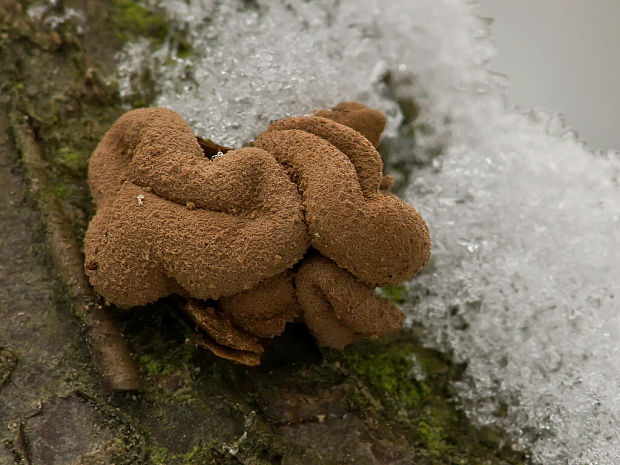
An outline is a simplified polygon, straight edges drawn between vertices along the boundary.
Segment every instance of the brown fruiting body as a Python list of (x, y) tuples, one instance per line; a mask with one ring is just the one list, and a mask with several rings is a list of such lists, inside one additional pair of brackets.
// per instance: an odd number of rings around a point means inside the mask
[(130, 111), (121, 117), (106, 134), (91, 158), (89, 166), (89, 181), (98, 212), (89, 225), (85, 241), (86, 262), (91, 264), (87, 273), (95, 290), (117, 306), (126, 308), (146, 304), (183, 289), (186, 294), (198, 299), (216, 299), (255, 287), (260, 281), (285, 271), (301, 259), (310, 242), (303, 219), (303, 206), (296, 189), (272, 155), (258, 148), (244, 148), (227, 152), (225, 156), (212, 159), (206, 158), (188, 124), (174, 111), (154, 108)]
[[(426, 225), (417, 212), (388, 191), (392, 180), (382, 174), (383, 164), (375, 148), (386, 121), (380, 112), (350, 101), (308, 117), (288, 118), (274, 123), (257, 137), (254, 147), (231, 150), (197, 138), (178, 113), (160, 108), (132, 110), (121, 117), (103, 138), (90, 160), (89, 183), (98, 210), (85, 236), (85, 270), (95, 290), (115, 305), (126, 308), (146, 304), (173, 293), (189, 299), (183, 308), (201, 332), (193, 340), (222, 357), (253, 365), (260, 363), (261, 339), (280, 335), (288, 321), (303, 320), (321, 345), (340, 348), (360, 337), (372, 337), (395, 330), (402, 324), (403, 314), (391, 301), (373, 295), (374, 286), (398, 283), (415, 275), (430, 258), (430, 239)], [(225, 155), (211, 159), (214, 150), (225, 151)]]
[(371, 337), (395, 331), (402, 325), (403, 314), (390, 300), (374, 295), (373, 290), (346, 270), (337, 266), (333, 261), (318, 255), (305, 259), (300, 267), (295, 281), (298, 298), (303, 308), (304, 321), (315, 336), (319, 344), (339, 349), (361, 337)]
[(374, 147), (378, 146), (381, 136), (386, 124), (386, 118), (380, 111), (365, 106), (357, 102), (342, 102), (329, 110), (320, 110), (314, 113), (317, 116), (324, 117), (346, 126), (350, 127), (365, 136), (371, 142)]

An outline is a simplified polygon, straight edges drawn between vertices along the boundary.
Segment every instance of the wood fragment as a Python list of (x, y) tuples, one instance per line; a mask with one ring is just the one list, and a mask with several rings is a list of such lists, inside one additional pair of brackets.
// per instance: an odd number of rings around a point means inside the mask
[(261, 353), (265, 350), (256, 337), (234, 326), (231, 321), (222, 315), (218, 314), (215, 309), (196, 299), (189, 299), (183, 307), (185, 312), (199, 328), (214, 340), (218, 344), (236, 350), (247, 352)]
[(21, 156), (30, 185), (30, 189), (46, 227), (46, 234), (53, 261), (72, 302), (74, 312), (85, 328), (92, 355), (98, 371), (105, 379), (110, 389), (117, 391), (135, 390), (139, 388), (139, 379), (137, 370), (125, 342), (117, 328), (110, 309), (98, 304), (97, 299), (85, 276), (81, 250), (67, 223), (67, 219), (58, 205), (52, 191), (47, 173), (48, 167), (42, 157), (27, 115), (14, 108), (9, 116), (14, 139)]
[(246, 365), (251, 366), (256, 366), (260, 365), (260, 358), (257, 353), (237, 350), (223, 346), (214, 341), (204, 334), (200, 333), (195, 335), (191, 338), (191, 342), (210, 351), (219, 357)]

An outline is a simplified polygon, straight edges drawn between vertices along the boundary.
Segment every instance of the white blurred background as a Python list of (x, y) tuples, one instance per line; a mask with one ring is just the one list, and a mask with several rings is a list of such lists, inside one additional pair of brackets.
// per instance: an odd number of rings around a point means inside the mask
[(509, 104), (518, 106), (522, 110), (541, 107), (564, 114), (567, 125), (575, 129), (583, 140), (594, 149), (620, 149), (620, 0), (480, 0), (479, 15), (494, 18), (492, 27), (494, 40), (498, 49), (498, 55), (490, 62), (490, 68), (509, 75), (509, 83), (507, 93)]

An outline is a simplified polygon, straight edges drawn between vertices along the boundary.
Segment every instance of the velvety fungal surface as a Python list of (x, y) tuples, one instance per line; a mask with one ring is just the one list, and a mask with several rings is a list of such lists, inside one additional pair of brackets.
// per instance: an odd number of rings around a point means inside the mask
[(253, 147), (222, 151), (214, 156), (176, 112), (161, 108), (138, 109), (124, 114), (105, 135), (89, 161), (89, 182), (97, 210), (85, 237), (85, 268), (93, 287), (108, 301), (122, 308), (144, 305), (173, 294), (189, 299), (182, 307), (202, 333), (196, 342), (223, 357), (249, 364), (259, 364), (262, 347), (259, 338), (270, 338), (282, 333), (287, 322), (300, 320), (306, 323), (320, 344), (339, 349), (361, 337), (378, 336), (401, 327), (403, 314), (391, 301), (373, 294), (376, 285), (396, 284), (415, 275), (431, 256), (428, 229), (417, 211), (389, 192), (390, 178), (382, 176), (383, 162), (375, 148), (386, 122), (382, 113), (350, 101), (306, 117), (289, 118), (276, 122), (258, 136)]

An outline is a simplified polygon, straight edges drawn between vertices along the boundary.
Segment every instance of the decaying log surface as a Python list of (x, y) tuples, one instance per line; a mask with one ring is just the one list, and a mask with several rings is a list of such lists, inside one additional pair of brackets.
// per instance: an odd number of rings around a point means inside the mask
[[(319, 351), (303, 327), (293, 327), (272, 343), (261, 366), (252, 369), (221, 360), (186, 342), (189, 330), (171, 300), (125, 313), (100, 307), (82, 272), (81, 242), (92, 208), (85, 180), (87, 158), (106, 129), (124, 111), (113, 83), (105, 79), (114, 71), (114, 54), (133, 33), (160, 40), (166, 21), (129, 0), (47, 2), (42, 14), (28, 14), (35, 2), (0, 0), (0, 464), (345, 464), (371, 464), (526, 463), (525, 457), (505, 447), (498, 432), (474, 428), (450, 402), (449, 383), (463, 372), (445, 357), (421, 347), (412, 329), (393, 336), (355, 344), (342, 351)], [(84, 23), (72, 17), (52, 28), (46, 18), (62, 14), (67, 6), (84, 12)], [(141, 390), (116, 392), (137, 387), (140, 378)]]
[(30, 118), (14, 107), (9, 116), (9, 120), (17, 150), (19, 151), (27, 179), (31, 187), (31, 193), (36, 202), (46, 230), (46, 237), (53, 263), (70, 298), (75, 315), (83, 323), (87, 340), (90, 344), (95, 365), (106, 381), (109, 389), (123, 391), (139, 389), (139, 380), (136, 368), (125, 341), (119, 333), (110, 309), (98, 301), (83, 272), (83, 258), (75, 235), (68, 225), (66, 218), (53, 193), (51, 182), (48, 175), (49, 166), (42, 160), (40, 149), (35, 139), (33, 131), (28, 122)]

